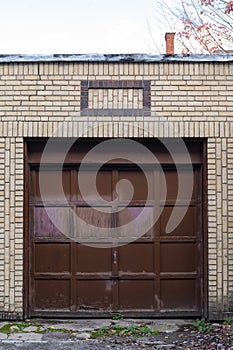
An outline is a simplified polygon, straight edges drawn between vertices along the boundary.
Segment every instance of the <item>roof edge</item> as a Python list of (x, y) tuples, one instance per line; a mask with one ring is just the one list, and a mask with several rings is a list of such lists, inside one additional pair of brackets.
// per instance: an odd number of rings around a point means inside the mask
[(26, 62), (92, 62), (139, 62), (137, 63), (144, 62), (207, 62), (233, 62), (233, 54), (210, 54), (206, 55), (198, 54), (176, 54), (172, 55), (164, 54), (160, 55), (146, 54), (59, 54), (43, 55), (37, 54), (33, 55), (21, 54), (14, 54), (10, 55), (0, 55), (0, 64), (5, 62), (9, 63)]

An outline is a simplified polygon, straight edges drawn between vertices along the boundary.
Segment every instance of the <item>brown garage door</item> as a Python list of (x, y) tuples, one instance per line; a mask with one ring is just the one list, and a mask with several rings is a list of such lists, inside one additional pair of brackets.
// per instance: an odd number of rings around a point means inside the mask
[[(149, 194), (145, 175), (139, 167), (122, 162), (102, 167), (97, 176), (97, 188), (102, 197), (119, 208), (128, 198), (126, 192), (116, 194), (116, 183), (122, 179), (128, 179), (134, 186), (133, 198), (125, 209), (114, 214), (101, 214), (83, 201), (78, 184), (78, 166), (74, 155), (73, 164), (67, 162), (63, 169), (63, 185), (67, 200), (66, 204), (60, 199), (52, 180), (57, 171), (55, 163), (45, 169), (49, 184), (46, 203), (42, 203), (39, 187), (39, 168), (37, 162), (42, 147), (31, 143), (29, 149), (29, 238), (29, 248), (28, 271), (28, 292), (26, 304), (28, 316), (107, 316), (112, 313), (119, 312), (129, 316), (197, 316), (203, 314), (203, 268), (202, 193), (202, 165), (201, 146), (189, 147), (193, 153), (194, 186), (191, 203), (184, 198), (178, 203), (179, 208), (187, 211), (181, 223), (170, 233), (166, 233), (166, 226), (176, 201), (178, 185), (178, 178), (175, 166), (169, 163), (166, 155), (161, 168), (151, 165), (147, 169), (147, 176), (153, 184), (153, 191)], [(63, 214), (68, 206), (89, 223), (105, 227), (126, 224), (138, 215), (144, 206), (148, 194), (150, 204), (147, 210), (157, 210), (164, 207), (158, 221), (144, 236), (135, 241), (117, 248), (95, 248), (75, 242), (68, 238), (71, 234), (72, 224)], [(48, 207), (54, 218), (63, 222), (64, 232), (53, 225), (46, 213), (45, 207)], [(165, 173), (167, 192), (165, 202), (161, 195), (162, 179)], [(189, 171), (184, 163), (181, 171), (185, 174)], [(90, 196), (97, 209), (100, 204), (94, 199)], [(157, 146), (155, 151), (162, 153)], [(90, 176), (91, 170), (85, 176)], [(135, 225), (135, 232), (139, 229)]]

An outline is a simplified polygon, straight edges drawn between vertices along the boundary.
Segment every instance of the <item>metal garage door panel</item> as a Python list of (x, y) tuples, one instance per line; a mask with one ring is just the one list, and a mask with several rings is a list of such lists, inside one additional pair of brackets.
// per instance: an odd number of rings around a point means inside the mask
[(77, 304), (77, 309), (81, 310), (92, 311), (97, 311), (102, 312), (107, 310), (112, 311), (112, 297), (113, 281), (109, 279), (105, 279), (103, 280), (77, 280), (76, 285), (77, 295), (76, 306)]
[[(39, 174), (39, 170), (34, 171), (33, 174), (34, 175), (31, 180), (32, 182), (31, 190), (31, 194), (34, 200), (41, 200), (40, 182), (46, 183), (46, 191), (44, 191), (42, 195), (44, 200), (48, 199), (51, 201), (58, 201), (65, 196), (70, 201), (71, 188), (70, 171), (62, 171), (62, 177), (60, 171), (55, 170), (48, 170), (50, 169), (42, 171), (40, 178)], [(60, 176), (62, 179), (63, 192), (58, 192), (57, 185), (60, 180)]]
[(125, 274), (131, 274), (133, 273), (145, 275), (145, 274), (154, 272), (154, 249), (153, 244), (147, 243), (132, 243), (118, 248), (118, 267), (120, 275)]
[[(163, 175), (162, 173), (160, 185), (162, 197), (163, 199), (163, 194), (165, 195), (166, 193), (166, 200), (175, 200), (177, 199), (178, 191), (179, 186), (182, 186), (182, 189), (187, 188), (189, 188), (192, 183), (192, 173), (189, 168), (188, 170), (187, 170), (180, 168), (178, 170), (170, 168), (171, 169), (165, 169), (164, 176), (165, 174), (165, 180), (166, 182), (163, 181)], [(186, 191), (181, 191), (179, 200), (185, 200), (196, 199), (197, 194), (196, 190), (196, 186), (194, 186), (191, 198), (187, 197), (187, 195)], [(182, 183), (179, 182), (181, 179)]]
[(60, 206), (54, 207), (50, 206), (50, 207), (35, 206), (34, 211), (34, 231), (31, 232), (34, 237), (49, 238), (57, 238), (61, 237), (65, 235), (69, 236), (71, 228), (71, 221), (70, 216), (69, 207), (58, 207)]
[[(89, 171), (85, 170), (87, 171), (80, 171), (79, 176), (83, 178), (84, 186), (80, 189), (78, 178), (78, 173), (76, 173), (77, 178), (76, 179), (77, 185), (76, 189), (77, 193), (77, 199), (78, 201), (82, 201), (89, 200), (95, 202), (98, 198), (97, 194), (98, 195), (102, 197), (105, 201), (111, 201), (112, 197), (112, 172), (107, 170), (103, 171), (99, 170), (95, 177), (95, 171)], [(97, 188), (97, 193), (96, 191)]]
[(168, 235), (166, 230), (169, 219), (174, 209), (174, 206), (165, 206), (162, 212), (160, 221), (161, 223), (161, 228), (160, 235), (163, 236), (195, 236), (198, 234), (197, 227), (197, 218), (196, 207), (195, 205), (185, 206), (181, 206), (181, 204), (178, 208), (177, 206), (176, 209), (181, 218), (183, 217), (183, 218), (178, 226), (176, 227), (175, 227)]
[(62, 243), (36, 242), (34, 246), (35, 266), (35, 270), (34, 268), (35, 273), (70, 273), (71, 271), (70, 256), (71, 252), (69, 243)]
[(54, 279), (45, 279), (35, 280), (35, 286), (34, 305), (35, 311), (39, 309), (40, 310), (69, 310), (70, 306), (70, 291), (71, 289), (70, 280), (60, 279)]
[(134, 280), (123, 280), (119, 281), (119, 309), (122, 310), (138, 310), (136, 311), (143, 310), (154, 310), (155, 308), (154, 294), (153, 290), (154, 286), (154, 280)]
[[(99, 206), (85, 207), (80, 206), (76, 208), (76, 211), (77, 217), (81, 219), (86, 223), (95, 227), (106, 228), (110, 228), (112, 224), (112, 220), (111, 207), (101, 207)], [(78, 225), (77, 227), (77, 231), (79, 229)], [(85, 234), (85, 232), (82, 233)], [(94, 230), (93, 233), (95, 232)]]
[(197, 300), (196, 291), (196, 283), (195, 279), (171, 279), (167, 280), (162, 278), (161, 282), (161, 310), (197, 310), (198, 305), (200, 300)]
[(112, 249), (102, 248), (94, 248), (87, 246), (82, 245), (77, 243), (76, 248), (76, 263), (75, 265), (77, 274), (78, 273), (99, 274), (101, 278), (102, 275), (107, 273), (111, 275), (112, 269)]
[[(102, 199), (109, 201), (104, 208), (119, 208), (120, 212), (114, 211), (113, 214), (99, 212), (103, 205), (93, 193), (91, 187), (87, 186), (87, 199), (92, 201), (92, 209), (85, 203), (78, 185), (78, 165), (64, 167), (63, 176), (64, 188), (67, 202), (63, 202), (52, 186), (49, 190), (46, 211), (41, 202), (38, 184), (38, 172), (34, 164), (31, 171), (30, 194), (30, 261), (29, 316), (53, 316), (60, 315), (74, 317), (85, 316), (104, 316), (118, 311), (135, 316), (169, 314), (169, 316), (188, 315), (201, 315), (202, 311), (201, 297), (202, 293), (201, 281), (202, 271), (202, 226), (201, 167), (196, 165), (194, 171), (195, 176), (194, 189), (190, 205), (186, 197), (182, 198), (179, 204), (181, 211), (188, 210), (183, 219), (172, 232), (166, 233), (165, 228), (174, 208), (177, 192), (178, 181), (175, 168), (167, 165), (163, 169), (163, 173), (156, 167), (147, 171), (150, 184), (149, 201), (143, 217), (133, 226), (132, 235), (136, 241), (122, 247), (101, 249), (82, 245), (69, 239), (76, 228), (85, 237), (86, 233), (69, 213), (70, 208), (80, 218), (93, 225), (106, 228), (122, 226), (135, 220), (143, 210), (148, 194), (148, 186), (145, 175), (136, 167), (123, 165), (113, 165), (101, 170), (97, 177), (97, 189)], [(132, 201), (130, 194), (122, 188), (117, 190), (116, 183), (125, 178), (135, 186)], [(162, 177), (164, 172), (167, 183), (168, 191), (166, 198), (162, 197)], [(149, 223), (151, 227), (143, 237), (138, 236), (142, 229)], [(158, 221), (154, 225), (154, 217), (164, 205), (164, 209)], [(48, 169), (48, 177), (52, 180), (56, 173), (55, 169)], [(54, 225), (46, 213), (47, 207), (58, 226)], [(93, 172), (89, 170), (85, 175), (88, 184)], [(122, 205), (130, 199), (130, 203), (125, 210)], [(118, 230), (124, 240), (124, 229)], [(186, 174), (188, 170), (184, 169), (182, 173)], [(94, 229), (93, 240), (96, 238)]]
[(133, 201), (144, 200), (151, 199), (153, 198), (153, 193), (148, 193), (148, 181), (152, 181), (152, 175), (150, 171), (149, 170), (146, 172), (147, 176), (147, 178), (141, 169), (137, 169), (136, 172), (134, 168), (134, 170), (122, 170), (118, 171), (118, 180), (119, 182), (123, 180), (131, 183), (133, 190), (133, 196), (131, 197), (132, 192), (126, 189), (130, 187), (128, 186), (119, 186), (118, 193), (118, 197), (120, 201), (123, 200), (128, 200), (132, 198)]
[[(119, 204), (118, 209), (119, 211), (116, 216), (116, 226), (119, 227), (119, 234), (123, 237), (132, 237), (131, 241), (132, 240), (136, 240), (141, 238), (145, 240), (154, 240), (154, 223), (155, 211), (154, 206), (146, 206), (148, 207), (140, 206), (128, 206), (123, 209)], [(130, 228), (131, 232), (129, 232), (129, 229), (124, 229), (124, 225), (128, 225), (126, 224), (131, 224)]]
[[(75, 241), (88, 245), (101, 248), (108, 243), (112, 241), (112, 237), (110, 228), (112, 227), (113, 217), (111, 213), (111, 207), (99, 207), (101, 206), (85, 207), (80, 206), (75, 208), (74, 225), (74, 229), (72, 233)], [(99, 233), (98, 228), (103, 229)]]
[(179, 273), (196, 272), (196, 252), (197, 248), (195, 243), (187, 243), (189, 242), (182, 243), (178, 242), (178, 243), (171, 242), (169, 243), (161, 243), (160, 248), (161, 252), (160, 253), (160, 268), (162, 273), (165, 272), (169, 273), (169, 272), (173, 273), (174, 272)]

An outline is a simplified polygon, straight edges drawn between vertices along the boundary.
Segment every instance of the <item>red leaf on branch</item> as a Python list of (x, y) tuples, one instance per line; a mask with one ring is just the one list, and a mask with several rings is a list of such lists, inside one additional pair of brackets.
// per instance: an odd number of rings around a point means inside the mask
[(228, 14), (233, 11), (233, 1), (229, 1), (226, 6), (226, 8), (225, 13)]

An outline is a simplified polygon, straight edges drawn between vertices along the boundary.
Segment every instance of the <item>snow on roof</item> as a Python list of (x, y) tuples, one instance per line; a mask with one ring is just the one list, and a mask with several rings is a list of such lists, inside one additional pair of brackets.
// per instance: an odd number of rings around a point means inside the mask
[(149, 62), (214, 62), (233, 62), (233, 54), (229, 54), (197, 55), (187, 54), (183, 55), (181, 54), (169, 55), (165, 54), (161, 55), (145, 54), (62, 54), (40, 55), (15, 54), (13, 55), (0, 55), (0, 62), (9, 62), (7, 63), (16, 62), (81, 62)]

